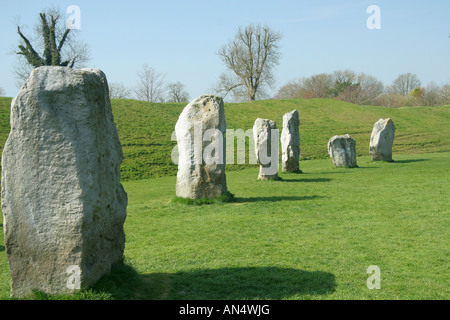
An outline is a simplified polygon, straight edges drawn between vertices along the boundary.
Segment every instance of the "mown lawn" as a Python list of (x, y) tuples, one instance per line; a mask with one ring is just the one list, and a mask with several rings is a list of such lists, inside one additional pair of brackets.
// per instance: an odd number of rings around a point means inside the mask
[[(229, 189), (235, 196), (235, 202), (209, 205), (193, 206), (173, 202), (175, 191), (175, 176), (123, 182), (129, 197), (128, 214), (125, 226), (126, 238), (125, 263), (113, 269), (111, 275), (102, 279), (95, 287), (71, 297), (50, 297), (40, 294), (36, 298), (120, 299), (449, 299), (449, 229), (450, 153), (394, 155), (395, 163), (373, 162), (366, 156), (358, 158), (359, 169), (334, 168), (330, 159), (301, 161), (302, 174), (281, 174), (282, 181), (257, 182), (257, 168), (226, 172)], [(0, 254), (0, 299), (9, 298), (9, 275), (6, 254)], [(368, 290), (366, 283), (369, 276), (366, 271), (370, 265), (378, 265), (381, 271), (381, 290)]]

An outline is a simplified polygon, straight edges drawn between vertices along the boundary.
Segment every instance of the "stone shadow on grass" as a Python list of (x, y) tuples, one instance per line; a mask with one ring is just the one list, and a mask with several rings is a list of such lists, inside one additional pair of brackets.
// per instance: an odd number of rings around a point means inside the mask
[(271, 267), (238, 267), (236, 268), (224, 268), (186, 272), (179, 272), (174, 274), (172, 282), (173, 287), (171, 293), (174, 299), (215, 299), (219, 300), (223, 299), (230, 300), (255, 299), (280, 299), (303, 295), (321, 295), (333, 293), (336, 287), (334, 274), (318, 271), (311, 272), (289, 268)]
[(295, 179), (286, 179), (284, 178), (280, 181), (285, 182), (303, 182), (307, 183), (312, 182), (329, 182), (333, 180), (334, 179), (326, 178), (315, 178), (307, 179), (309, 178)]
[[(352, 171), (330, 171), (326, 172), (318, 172), (318, 174), (328, 175), (331, 174), (347, 174), (351, 172)], [(338, 168), (334, 167), (330, 169), (334, 170), (337, 169), (341, 169), (343, 168)], [(353, 169), (355, 168), (350, 168)]]
[(426, 161), (430, 161), (430, 159), (413, 159), (409, 160), (394, 160), (390, 162), (393, 163), (403, 163), (405, 164), (419, 162)]
[(118, 270), (113, 268), (110, 276), (105, 277), (95, 286), (95, 290), (99, 290), (110, 293), (111, 297), (115, 299), (168, 300), (233, 300), (256, 299), (274, 299), (279, 300), (293, 297), (326, 295), (334, 293), (336, 288), (335, 277), (332, 273), (317, 271), (305, 271), (291, 268), (271, 267), (236, 267), (213, 269), (205, 269), (172, 273), (140, 274), (129, 265), (121, 265)]
[(322, 198), (325, 196), (321, 196), (315, 195), (313, 196), (281, 196), (259, 197), (251, 197), (245, 198), (235, 197), (234, 202), (235, 203), (239, 203), (258, 202), (262, 202), (266, 201), (270, 202), (287, 201), (297, 201), (312, 200)]

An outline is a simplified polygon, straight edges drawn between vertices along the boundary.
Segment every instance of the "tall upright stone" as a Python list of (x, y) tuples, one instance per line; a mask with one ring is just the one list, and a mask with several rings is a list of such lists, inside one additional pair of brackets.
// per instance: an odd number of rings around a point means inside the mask
[(297, 110), (293, 110), (292, 112), (286, 113), (283, 117), (283, 127), (281, 135), (282, 157), (282, 172), (300, 172), (299, 166), (300, 152), (300, 141), (299, 126), (300, 122), (299, 118), (299, 114)]
[(176, 187), (176, 194), (178, 197), (194, 199), (209, 198), (216, 198), (221, 196), (227, 192), (227, 187), (225, 169), (225, 141), (226, 125), (224, 108), (224, 104), (222, 98), (211, 95), (204, 95), (199, 97), (187, 105), (180, 115), (175, 127), (179, 157)]
[(276, 122), (272, 120), (257, 118), (253, 127), (253, 134), (255, 145), (255, 150), (257, 162), (260, 164), (260, 169), (258, 177), (258, 180), (274, 180), (279, 179), (278, 174), (279, 146), (279, 134), (276, 126)]
[(125, 245), (124, 222), (126, 217), (127, 195), (120, 182), (120, 166), (122, 159), (122, 151), (109, 100), (107, 80), (103, 72), (96, 69), (83, 69), (77, 70), (66, 67), (41, 67), (34, 70), (13, 101), (11, 107), (11, 130), (2, 155), (2, 168), (1, 191), (5, 246), (10, 268), (12, 296), (20, 297), (29, 295), (34, 289), (51, 294), (69, 293), (79, 289), (87, 288), (109, 272), (112, 265), (121, 261)]
[(389, 118), (385, 119), (381, 119), (375, 123), (373, 129), (370, 140), (369, 152), (372, 157), (374, 161), (382, 160), (387, 161), (393, 161), (392, 156), (392, 148), (395, 136), (395, 131), (396, 129), (393, 121)]
[(357, 167), (356, 154), (356, 141), (348, 134), (344, 135), (338, 135), (331, 138), (328, 143), (328, 152), (333, 162), (336, 167), (348, 167), (350, 168)]

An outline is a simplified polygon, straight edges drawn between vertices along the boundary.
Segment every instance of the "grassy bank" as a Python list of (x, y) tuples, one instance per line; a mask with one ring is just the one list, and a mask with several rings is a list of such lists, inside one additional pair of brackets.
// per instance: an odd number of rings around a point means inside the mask
[[(324, 99), (315, 99), (311, 100), (277, 100), (257, 101), (252, 103), (230, 104), (225, 105), (227, 129), (251, 129), (257, 117), (275, 120), (279, 129), (282, 125), (282, 115), (295, 109), (300, 112), (301, 155), (303, 160), (328, 158), (327, 149), (328, 140), (335, 135), (349, 133), (357, 142), (357, 154), (361, 156), (368, 155), (368, 147), (373, 124), (381, 118), (392, 117), (397, 129), (393, 150), (394, 154), (411, 154), (450, 151), (450, 107), (439, 107), (389, 108), (352, 105), (341, 101)], [(176, 174), (177, 166), (171, 162), (171, 153), (176, 143), (170, 140), (178, 117), (185, 105), (184, 103), (166, 104), (152, 104), (134, 100), (112, 100), (112, 107), (124, 153), (122, 168), (122, 180), (135, 180)], [(0, 153), (9, 131), (9, 112), (10, 98), (0, 98)], [(228, 166), (228, 170), (242, 169), (242, 166)]]

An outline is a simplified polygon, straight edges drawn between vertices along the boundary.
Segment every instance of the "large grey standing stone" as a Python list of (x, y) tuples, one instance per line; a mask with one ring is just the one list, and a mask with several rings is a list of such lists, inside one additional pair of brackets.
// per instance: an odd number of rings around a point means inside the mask
[(120, 182), (120, 166), (122, 159), (122, 151), (109, 100), (107, 80), (103, 72), (96, 69), (84, 69), (76, 70), (66, 67), (41, 67), (34, 70), (11, 103), (11, 130), (2, 155), (2, 168), (1, 191), (5, 244), (5, 250), (9, 261), (11, 280), (11, 295), (20, 297), (29, 295), (34, 289), (51, 294), (68, 293), (88, 287), (110, 271), (112, 265), (122, 260), (125, 245), (124, 222), (126, 217), (127, 195)]
[(300, 124), (298, 111), (294, 109), (294, 111), (287, 113), (283, 116), (283, 127), (281, 135), (282, 157), (282, 172), (300, 172), (299, 166), (300, 152), (300, 143), (299, 124)]
[(344, 135), (338, 135), (331, 138), (328, 143), (328, 152), (333, 162), (336, 167), (348, 167), (352, 168), (357, 166), (356, 157), (356, 141), (351, 138), (349, 134)]
[(374, 161), (382, 160), (387, 161), (393, 161), (392, 156), (392, 148), (395, 136), (395, 131), (396, 129), (393, 121), (389, 118), (385, 119), (381, 119), (375, 123), (373, 129), (370, 140), (370, 144), (369, 151), (371, 156)]
[(227, 187), (225, 169), (225, 141), (226, 125), (223, 100), (219, 97), (211, 95), (203, 95), (194, 100), (186, 106), (180, 115), (175, 127), (179, 156), (176, 189), (176, 194), (178, 197), (194, 199), (209, 198), (216, 198), (221, 196), (227, 192)]
[(279, 179), (278, 174), (278, 159), (279, 155), (278, 142), (278, 132), (275, 121), (268, 119), (257, 118), (253, 127), (253, 134), (255, 145), (256, 160), (260, 165), (258, 180), (274, 180)]

